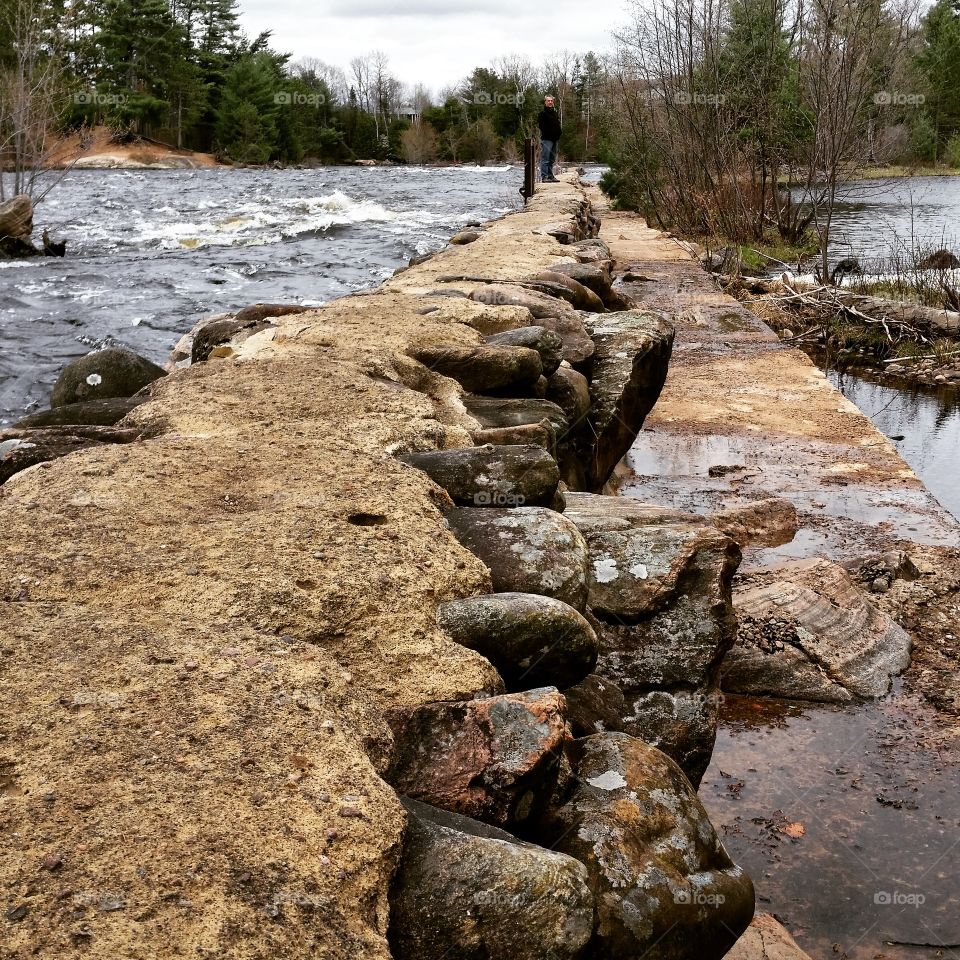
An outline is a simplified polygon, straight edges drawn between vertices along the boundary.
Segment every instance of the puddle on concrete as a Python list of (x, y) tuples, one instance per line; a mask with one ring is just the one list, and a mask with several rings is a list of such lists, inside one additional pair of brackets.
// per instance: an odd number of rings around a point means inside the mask
[(897, 692), (886, 700), (845, 708), (729, 696), (712, 762), (699, 792), (731, 856), (751, 874), (757, 887), (759, 909), (775, 913), (814, 958), (847, 956), (852, 960), (905, 960), (920, 957), (960, 958), (960, 755), (955, 730), (949, 740), (943, 729), (944, 720), (930, 708)]

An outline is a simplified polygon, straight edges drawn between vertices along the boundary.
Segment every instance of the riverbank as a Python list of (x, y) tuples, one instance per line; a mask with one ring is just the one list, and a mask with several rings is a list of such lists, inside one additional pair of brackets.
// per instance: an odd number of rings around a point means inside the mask
[[(753, 915), (753, 885), (727, 857), (693, 791), (713, 751), (722, 667), (737, 638), (733, 586), (742, 545), (751, 575), (761, 561), (811, 555), (854, 560), (898, 544), (956, 542), (955, 527), (880, 434), (807, 361), (714, 286), (685, 251), (629, 215), (608, 211), (599, 192), (569, 181), (542, 189), (531, 203), (399, 273), (378, 290), (287, 315), (269, 308), (206, 328), (188, 347), (195, 363), (155, 382), (120, 426), (135, 436), (35, 465), (0, 486), (0, 584), (11, 632), (3, 659), (15, 715), (4, 715), (0, 755), (5, 797), (0, 868), (8, 896), (6, 950), (108, 958), (120, 953), (409, 958), (634, 956), (651, 950), (719, 958)], [(659, 457), (637, 500), (596, 493), (631, 490), (619, 463), (630, 449)], [(11, 432), (4, 458), (38, 439), (42, 418)], [(661, 468), (674, 452), (692, 446), (690, 474)], [(858, 679), (843, 662), (833, 692)], [(882, 686), (888, 662), (864, 657)], [(903, 643), (888, 623), (884, 643)]]

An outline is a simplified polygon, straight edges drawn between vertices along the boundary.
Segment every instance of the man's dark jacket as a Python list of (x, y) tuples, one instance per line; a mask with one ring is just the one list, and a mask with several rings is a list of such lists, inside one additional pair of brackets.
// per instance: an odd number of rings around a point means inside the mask
[(549, 108), (545, 107), (541, 111), (538, 117), (538, 123), (541, 136), (541, 139), (553, 142), (557, 142), (560, 138), (561, 134), (561, 125), (559, 116), (555, 108)]

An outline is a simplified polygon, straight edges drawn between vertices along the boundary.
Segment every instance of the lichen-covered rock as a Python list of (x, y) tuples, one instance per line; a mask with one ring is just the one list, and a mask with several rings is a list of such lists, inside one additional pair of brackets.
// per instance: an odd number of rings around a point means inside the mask
[(601, 651), (595, 673), (616, 684), (626, 700), (622, 729), (657, 746), (680, 764), (694, 784), (698, 784), (709, 763), (717, 730), (719, 672), (724, 656), (734, 643), (736, 624), (731, 595), (732, 579), (742, 556), (736, 543), (698, 517), (646, 506), (627, 499), (570, 494), (565, 515), (583, 532), (590, 556), (588, 607), (598, 620)]
[(196, 328), (192, 336), (190, 357), (192, 363), (206, 362), (218, 347), (229, 342), (240, 342), (244, 339), (273, 325), (274, 318), (299, 314), (304, 312), (305, 308), (301, 305), (257, 303), (244, 308), (233, 316), (213, 318)]
[(624, 728), (624, 718), (627, 713), (626, 701), (621, 690), (613, 681), (591, 673), (579, 683), (563, 691), (567, 704), (567, 719), (574, 737), (583, 737), (602, 732), (622, 732)]
[(499, 826), (515, 826), (526, 821), (542, 807), (557, 780), (563, 744), (567, 739), (564, 698), (555, 688), (550, 687), (465, 702), (428, 704), (409, 711), (396, 710), (389, 717), (397, 746), (386, 778), (398, 791), (407, 796)]
[(82, 402), (117, 397), (131, 397), (144, 387), (167, 374), (161, 367), (125, 348), (113, 347), (93, 352), (70, 362), (62, 369), (51, 394), (51, 407), (57, 407)]
[(734, 591), (734, 604), (740, 621), (737, 642), (724, 661), (722, 683), (726, 691), (831, 702), (883, 696), (890, 690), (892, 678), (910, 666), (911, 637), (886, 614), (876, 608), (840, 565), (816, 558), (750, 574)]
[(530, 388), (540, 378), (543, 368), (539, 353), (535, 350), (520, 346), (474, 345), (465, 346), (446, 344), (418, 344), (408, 349), (408, 354), (434, 371), (457, 381), (469, 392), (484, 393), (514, 388), (522, 391)]
[(408, 826), (403, 854), (390, 894), (391, 915), (389, 938), (394, 958), (401, 960), (576, 960), (592, 934), (594, 908), (585, 867), (571, 857), (519, 841), (506, 832), (468, 818), (404, 798)]
[(569, 425), (562, 409), (555, 404), (542, 399), (526, 398), (496, 398), (468, 395), (463, 398), (463, 403), (468, 412), (475, 418), (483, 429), (514, 427), (547, 421), (559, 436), (565, 434)]
[(596, 347), (592, 360), (591, 392), (592, 400), (591, 421), (595, 438), (590, 449), (584, 451), (590, 489), (599, 490), (610, 477), (614, 469), (633, 444), (647, 416), (660, 396), (666, 377), (674, 339), (674, 327), (662, 315), (648, 311), (627, 311), (599, 316), (584, 314), (584, 321)]
[(587, 546), (577, 527), (561, 514), (549, 509), (536, 507), (520, 507), (515, 509), (474, 510), (467, 508), (458, 508), (448, 512), (447, 519), (452, 533), (489, 568), (494, 589), (498, 592), (532, 593), (557, 598), (582, 612), (587, 598)]
[(547, 316), (538, 318), (537, 324), (558, 335), (562, 342), (562, 359), (573, 365), (582, 365), (595, 354), (595, 343), (578, 314), (573, 315)]
[(534, 325), (487, 336), (487, 344), (502, 346), (524, 347), (536, 350), (540, 356), (543, 374), (548, 377), (556, 371), (563, 359), (563, 341), (558, 334), (541, 326)]
[(499, 593), (446, 602), (438, 607), (438, 622), (453, 640), (478, 652), (490, 660), (511, 691), (549, 685), (564, 688), (580, 682), (593, 668), (597, 659), (598, 639), (588, 621), (571, 606), (553, 598), (533, 594)]
[(435, 483), (444, 488), (457, 505), (478, 507), (549, 506), (553, 501), (559, 482), (559, 470), (553, 457), (541, 446), (525, 445), (500, 445), (487, 444), (483, 446), (404, 454), (399, 459), (425, 472)]
[(586, 863), (597, 906), (597, 928), (585, 955), (589, 960), (688, 960), (694, 954), (703, 960), (719, 960), (747, 927), (754, 913), (754, 891), (749, 877), (730, 860), (689, 782), (675, 762), (642, 741), (622, 734), (604, 733), (571, 742), (567, 751), (573, 771), (571, 793), (551, 806), (543, 818), (537, 839)]

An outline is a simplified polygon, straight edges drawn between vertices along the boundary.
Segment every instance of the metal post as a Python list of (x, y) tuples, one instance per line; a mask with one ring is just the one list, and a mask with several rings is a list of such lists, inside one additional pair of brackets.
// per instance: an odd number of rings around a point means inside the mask
[(526, 202), (535, 194), (536, 172), (536, 141), (532, 138), (526, 138), (524, 145), (524, 183), (520, 191)]

